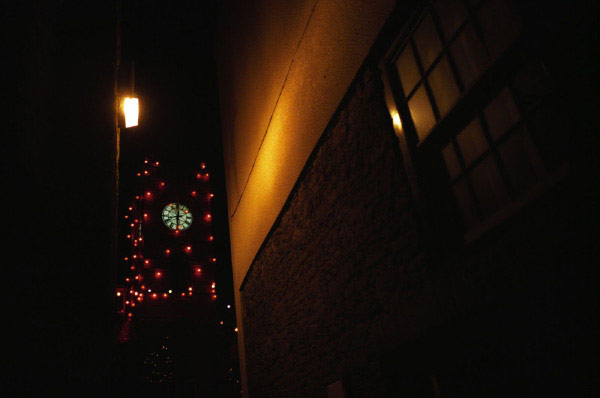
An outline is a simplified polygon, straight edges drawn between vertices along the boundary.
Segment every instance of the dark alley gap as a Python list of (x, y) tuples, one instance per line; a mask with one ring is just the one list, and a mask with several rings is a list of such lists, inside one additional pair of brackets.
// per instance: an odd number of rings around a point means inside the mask
[[(211, 212), (213, 216), (214, 253), (219, 262), (215, 275), (219, 295), (214, 316), (198, 313), (188, 319), (181, 319), (177, 322), (157, 321), (134, 321), (129, 342), (122, 344), (121, 353), (124, 362), (129, 361), (129, 379), (123, 378), (118, 382), (134, 391), (140, 388), (154, 396), (162, 396), (169, 391), (160, 388), (166, 383), (151, 384), (153, 391), (143, 377), (147, 377), (145, 361), (150, 352), (159, 352), (163, 343), (170, 340), (175, 373), (174, 381), (169, 388), (192, 388), (197, 393), (221, 396), (239, 377), (234, 327), (235, 321), (228, 225), (216, 78), (216, 65), (213, 48), (216, 13), (216, 3), (148, 4), (138, 1), (128, 1), (122, 3), (121, 60), (118, 85), (126, 92), (131, 86), (131, 74), (134, 69), (135, 93), (140, 99), (140, 113), (139, 126), (129, 129), (121, 129), (119, 217), (121, 217), (140, 188), (137, 173), (143, 170), (145, 160), (158, 161), (166, 183), (179, 188), (178, 196), (185, 195), (203, 161), (210, 173), (211, 189), (215, 197), (212, 201)], [(201, 319), (206, 315), (209, 319), (224, 320), (225, 325), (207, 325)], [(123, 236), (119, 236), (118, 259), (125, 255)], [(186, 377), (196, 383), (193, 388), (185, 381)], [(120, 228), (119, 235), (125, 234)]]

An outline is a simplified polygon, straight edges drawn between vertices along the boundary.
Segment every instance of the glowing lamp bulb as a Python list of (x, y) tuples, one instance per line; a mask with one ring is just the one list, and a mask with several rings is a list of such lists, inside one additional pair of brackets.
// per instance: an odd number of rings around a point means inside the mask
[(119, 298), (121, 296), (121, 292), (116, 292), (116, 294)]
[(189, 288), (188, 286), (188, 290), (191, 291), (194, 289), (190, 286)]
[(139, 103), (138, 98), (125, 97), (123, 106), (125, 117), (125, 128), (134, 127), (138, 125), (139, 107)]
[(234, 330), (237, 334), (238, 330), (238, 329), (237, 326)]
[(170, 249), (166, 249), (165, 252), (166, 255), (169, 255), (170, 253)]

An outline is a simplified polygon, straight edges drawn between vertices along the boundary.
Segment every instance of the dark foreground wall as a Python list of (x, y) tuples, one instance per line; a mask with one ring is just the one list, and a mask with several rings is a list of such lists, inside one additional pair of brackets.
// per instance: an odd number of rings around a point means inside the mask
[(374, 62), (363, 67), (315, 150), (279, 218), (252, 265), (242, 290), (243, 313), (249, 388), (252, 397), (325, 397), (329, 385), (341, 379), (347, 396), (373, 397), (386, 396), (434, 397), (540, 396), (547, 395), (592, 396), (597, 391), (596, 336), (597, 328), (597, 273), (593, 264), (596, 231), (592, 152), (586, 113), (585, 90), (573, 89), (571, 84), (586, 79), (585, 46), (574, 46), (574, 62), (555, 62), (553, 71), (567, 103), (571, 100), (579, 120), (571, 125), (575, 144), (569, 163), (569, 176), (492, 231), (451, 256), (435, 257), (426, 250), (419, 220), (383, 96), (383, 86)]
[(4, 337), (3, 361), (8, 371), (3, 374), (2, 395), (7, 396), (110, 396), (107, 377), (110, 358), (109, 280), (114, 229), (115, 183), (114, 70), (116, 12), (114, 2), (24, 1), (4, 5), (2, 27), (7, 46), (3, 64), (3, 87), (7, 87), (4, 109), (9, 115), (4, 124), (2, 165), (4, 220), (9, 231), (3, 245), (2, 284), (7, 297), (3, 304), (3, 324), (10, 334)]

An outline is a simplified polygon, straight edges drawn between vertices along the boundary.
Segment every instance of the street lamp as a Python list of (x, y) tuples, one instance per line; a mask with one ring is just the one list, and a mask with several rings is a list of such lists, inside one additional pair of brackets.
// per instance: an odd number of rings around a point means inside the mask
[(139, 107), (139, 102), (138, 98), (126, 97), (125, 96), (123, 104), (123, 110), (125, 117), (125, 128), (134, 127), (138, 125)]

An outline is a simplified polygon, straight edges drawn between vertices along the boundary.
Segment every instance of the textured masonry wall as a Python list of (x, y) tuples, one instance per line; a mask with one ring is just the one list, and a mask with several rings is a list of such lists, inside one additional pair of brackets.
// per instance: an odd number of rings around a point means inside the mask
[(392, 343), (398, 338), (397, 311), (403, 311), (402, 301), (419, 286), (424, 266), (411, 209), (408, 183), (400, 167), (402, 162), (383, 97), (379, 75), (368, 70), (352, 89), (349, 100), (325, 133), (324, 140), (266, 245), (256, 259), (242, 294), (250, 389), (253, 396), (323, 396), (327, 385), (360, 368), (358, 378), (368, 380), (362, 388), (369, 389), (378, 388), (374, 353), (382, 349), (384, 342)]

